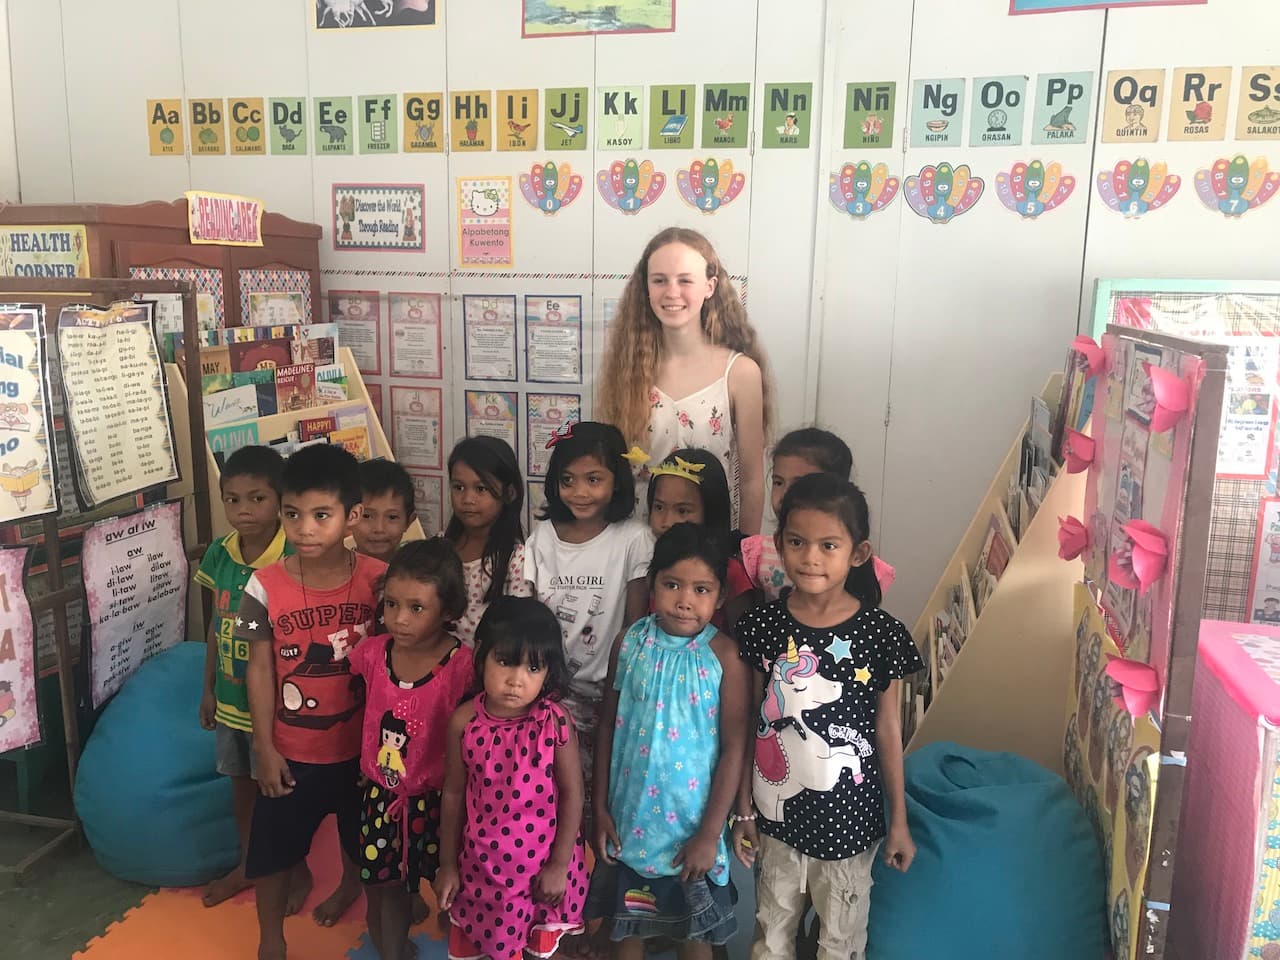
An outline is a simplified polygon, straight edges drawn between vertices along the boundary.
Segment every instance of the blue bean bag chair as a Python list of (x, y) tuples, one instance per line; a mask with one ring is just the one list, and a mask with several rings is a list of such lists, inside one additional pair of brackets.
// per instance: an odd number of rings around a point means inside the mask
[(994, 958), (1034, 958), (1038, 960), (1102, 960), (1107, 954), (1104, 874), (1099, 849), (1087, 817), (1061, 778), (1031, 761), (1012, 754), (985, 752), (946, 742), (928, 745), (905, 758), (905, 786), (908, 820), (918, 855), (905, 875), (876, 861), (871, 903), (867, 960), (990, 960)]
[(73, 798), (89, 844), (102, 867), (116, 877), (151, 886), (188, 886), (204, 883), (231, 870), (239, 861), (239, 842), (232, 811), (230, 779), (216, 773), (214, 733), (201, 729), (198, 718), (205, 654), (204, 643), (182, 642), (144, 662), (106, 707), (82, 751)]

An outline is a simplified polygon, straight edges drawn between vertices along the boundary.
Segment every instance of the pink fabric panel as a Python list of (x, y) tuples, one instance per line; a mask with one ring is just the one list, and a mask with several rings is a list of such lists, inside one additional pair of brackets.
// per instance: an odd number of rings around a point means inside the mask
[[(1254, 852), (1259, 832), (1264, 829), (1260, 795), (1261, 737), (1255, 716), (1237, 702), (1228, 688), (1229, 679), (1220, 674), (1213, 663), (1203, 662), (1195, 681), (1177, 860), (1169, 934), (1181, 957), (1243, 958), (1249, 930), (1255, 882)], [(1212, 640), (1206, 645), (1202, 634), (1200, 653), (1206, 655), (1206, 646), (1220, 653), (1225, 645)]]

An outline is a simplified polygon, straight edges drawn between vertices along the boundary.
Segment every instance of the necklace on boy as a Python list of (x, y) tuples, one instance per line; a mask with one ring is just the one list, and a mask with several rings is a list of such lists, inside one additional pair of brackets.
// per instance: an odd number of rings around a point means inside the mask
[[(309, 619), (308, 633), (311, 644), (316, 645), (314, 633), (315, 620), (314, 609), (310, 603), (305, 582), (305, 576), (302, 558), (298, 556), (299, 583), (302, 590), (304, 605), (312, 615)], [(348, 590), (344, 606), (349, 604), (354, 582), (355, 557), (353, 553), (348, 552)], [(355, 642), (348, 642), (347, 647), (353, 647)], [(344, 649), (343, 658), (345, 658), (346, 650)]]

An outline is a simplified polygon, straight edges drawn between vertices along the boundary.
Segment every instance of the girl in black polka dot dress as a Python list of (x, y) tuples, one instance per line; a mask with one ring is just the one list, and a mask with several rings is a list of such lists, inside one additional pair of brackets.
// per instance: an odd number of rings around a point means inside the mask
[(905, 872), (916, 853), (906, 820), (898, 681), (924, 667), (906, 626), (879, 608), (881, 594), (871, 561), (869, 513), (865, 497), (855, 485), (829, 474), (815, 474), (795, 481), (781, 503), (776, 541), (792, 589), (775, 601), (747, 612), (735, 625), (742, 658), (760, 674), (753, 690), (757, 719), (750, 776), (743, 776), (732, 830), (736, 855), (748, 867), (758, 862), (756, 935), (751, 960), (791, 960), (808, 891), (821, 921), (818, 960), (857, 960), (865, 955), (872, 863), (883, 839), (885, 863)]
[(433, 885), (440, 906), (452, 919), (449, 946), (450, 960), (511, 960), (520, 956), (551, 957), (564, 934), (581, 933), (587, 878), (581, 828), (584, 801), (582, 775), (574, 723), (558, 702), (569, 682), (558, 621), (546, 607), (532, 598), (500, 597), (489, 606), (476, 629), (475, 682), (484, 692), (454, 712), (447, 735), (439, 870)]

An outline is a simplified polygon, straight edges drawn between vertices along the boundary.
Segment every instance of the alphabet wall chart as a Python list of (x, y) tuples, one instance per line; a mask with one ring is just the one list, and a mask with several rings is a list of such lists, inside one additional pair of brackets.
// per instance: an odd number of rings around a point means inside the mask
[[(814, 82), (786, 76), (714, 75), (700, 79), (639, 73), (574, 86), (572, 73), (544, 87), (507, 71), (487, 89), (473, 72), (454, 90), (440, 77), (401, 91), (373, 80), (364, 88), (323, 88), (307, 98), (203, 89), (199, 98), (145, 101), (153, 156), (288, 156), (361, 158), (357, 183), (313, 166), (331, 201), (330, 319), (340, 318), (375, 403), (425, 426), (425, 441), (388, 429), (398, 456), (437, 485), (443, 456), (461, 433), (485, 430), (510, 438), (521, 451), (545, 425), (543, 409), (593, 411), (593, 364), (603, 348), (608, 303), (620, 295), (625, 273), (543, 272), (558, 231), (584, 230), (588, 218), (620, 218), (616, 229), (645, 234), (689, 213), (732, 220), (751, 204), (754, 150), (832, 150), (816, 184), (825, 214), (853, 232), (912, 213), (933, 226), (979, 222), (963, 215), (983, 204), (996, 204), (1008, 229), (1036, 230), (1095, 200), (1126, 222), (1195, 199), (1197, 215), (1266, 217), (1278, 165), (1260, 149), (1244, 155), (1214, 145), (1230, 139), (1280, 140), (1280, 67), (1211, 64), (1090, 70), (1052, 69), (1040, 73), (993, 70), (908, 77), (868, 70), (836, 80), (834, 136), (824, 142)], [(408, 177), (393, 161), (379, 177), (379, 159), (402, 155), (451, 155), (443, 181), (435, 168)], [(1105, 158), (1091, 181), (1080, 190), (1094, 139), (1133, 148)], [(526, 402), (539, 381), (573, 383), (554, 403)], [(584, 17), (578, 26), (616, 33), (622, 8)], [(1154, 143), (1205, 143), (1203, 157), (1163, 156)], [(549, 323), (542, 304), (553, 299), (565, 307), (563, 322)], [(406, 312), (409, 299), (433, 305), (415, 319)], [(559, 370), (546, 381), (537, 376), (550, 365)]]

